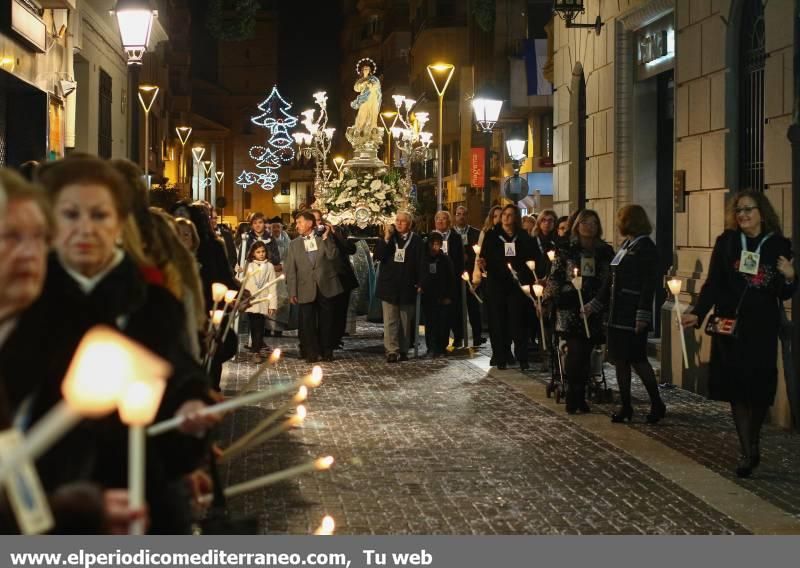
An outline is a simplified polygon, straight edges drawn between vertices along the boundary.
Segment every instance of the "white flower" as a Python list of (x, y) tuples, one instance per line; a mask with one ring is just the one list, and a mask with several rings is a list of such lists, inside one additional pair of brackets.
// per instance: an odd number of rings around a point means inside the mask
[(346, 187), (350, 188), (355, 187), (358, 183), (359, 182), (355, 179), (351, 179), (346, 182)]
[(374, 212), (379, 212), (380, 210), (380, 206), (374, 202), (369, 204), (369, 209)]
[(384, 191), (377, 191), (374, 195), (377, 199), (381, 199), (381, 200), (386, 198), (386, 195)]
[(381, 181), (376, 179), (371, 182), (370, 187), (372, 190), (376, 190), (380, 189), (383, 185)]

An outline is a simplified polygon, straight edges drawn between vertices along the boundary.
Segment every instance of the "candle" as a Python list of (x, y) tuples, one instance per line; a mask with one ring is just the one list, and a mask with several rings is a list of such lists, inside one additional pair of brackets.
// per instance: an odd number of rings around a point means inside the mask
[(535, 261), (531, 260), (527, 261), (526, 260), (526, 264), (529, 269), (533, 272), (535, 271), (535, 267), (536, 265)]
[[(334, 464), (334, 459), (331, 455), (313, 461), (276, 472), (242, 483), (228, 487), (224, 491), (225, 496), (230, 498), (274, 484), (313, 471), (321, 471), (329, 469)], [(208, 503), (212, 501), (212, 495), (207, 495), (201, 498), (202, 502)]]
[(230, 452), (235, 453), (246, 447), (271, 425), (286, 414), (286, 412), (299, 405), (306, 400), (308, 393), (307, 387), (303, 384), (294, 396), (287, 402), (235, 442), (225, 450), (226, 453)]
[(551, 250), (547, 252), (548, 259), (552, 262), (554, 261), (556, 254), (555, 250)]
[[(246, 271), (245, 276), (242, 281), (231, 311), (235, 313), (237, 310), (242, 297), (242, 292), (245, 288), (248, 281), (253, 272), (254, 271)], [(236, 318), (230, 317), (221, 338), (221, 342), (224, 342), (231, 327), (232, 323)]]
[(478, 296), (470, 280), (468, 272), (464, 271), (461, 276), (462, 280), (464, 280), (470, 292), (475, 298), (479, 303), (483, 303), (482, 299)]
[(679, 297), (682, 287), (682, 281), (677, 278), (672, 278), (667, 283), (667, 285), (674, 297), (674, 309), (676, 316), (676, 320), (681, 341), (682, 354), (683, 358), (684, 366), (687, 370), (689, 367), (688, 360), (688, 356), (684, 331), (681, 321), (681, 314), (682, 312), (679, 301)]
[(578, 293), (580, 306), (580, 310), (583, 319), (586, 337), (591, 339), (591, 336), (588, 324), (588, 319), (586, 314), (583, 310), (584, 303), (582, 295), (582, 277), (578, 275), (578, 270), (576, 267), (573, 272), (573, 276), (572, 283)]
[[(296, 382), (276, 385), (268, 389), (238, 396), (220, 403), (206, 407), (195, 414), (199, 416), (205, 416), (229, 411), (239, 407), (263, 401), (297, 389), (303, 385), (312, 388), (318, 386), (322, 379), (322, 373), (320, 367), (315, 367), (311, 375), (305, 377)], [(186, 416), (177, 416), (150, 426), (147, 431), (148, 435), (153, 436), (161, 434), (181, 426), (186, 420)]]
[(224, 315), (224, 311), (222, 310), (215, 310), (212, 315), (211, 317), (211, 321), (213, 325), (213, 326), (218, 327), (221, 325)]
[(237, 291), (233, 290), (229, 290), (225, 293), (224, 297), (224, 301), (226, 305), (230, 304), (235, 300), (237, 295)]
[(212, 298), (215, 303), (221, 302), (224, 298), (228, 290), (227, 286), (221, 283), (212, 283)]
[(221, 464), (225, 463), (241, 453), (249, 449), (257, 446), (278, 435), (301, 425), (308, 414), (304, 405), (298, 405), (295, 414), (280, 424), (264, 432), (262, 431), (243, 441), (239, 440), (228, 448), (224, 450), (217, 460)]
[(280, 281), (285, 279), (285, 275), (282, 274), (274, 279), (268, 282), (254, 293), (251, 297), (252, 298), (256, 297), (264, 291), (278, 283)]
[(475, 251), (476, 256), (480, 254), (481, 250), (481, 249), (480, 245), (476, 244), (472, 246), (474, 253)]
[(335, 529), (335, 524), (334, 520), (331, 516), (327, 515), (323, 519), (320, 526), (314, 533), (314, 535), (319, 536), (328, 536), (332, 535)]
[(547, 347), (543, 317), (542, 300), (544, 289), (542, 285), (537, 283), (532, 286), (533, 290), (539, 310), (539, 318), (541, 336), (543, 349), (547, 351)]

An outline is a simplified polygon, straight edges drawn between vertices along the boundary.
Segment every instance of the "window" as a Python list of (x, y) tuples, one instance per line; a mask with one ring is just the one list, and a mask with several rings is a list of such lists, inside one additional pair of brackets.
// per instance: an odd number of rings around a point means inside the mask
[(740, 188), (764, 191), (764, 75), (766, 54), (763, 5), (761, 1), (745, 1), (741, 21), (741, 30), (739, 66), (740, 70), (739, 93), (739, 122)]
[(113, 139), (112, 134), (112, 119), (111, 115), (112, 101), (112, 79), (104, 70), (100, 69), (99, 107), (98, 134), (98, 156), (105, 159), (110, 159), (112, 156)]

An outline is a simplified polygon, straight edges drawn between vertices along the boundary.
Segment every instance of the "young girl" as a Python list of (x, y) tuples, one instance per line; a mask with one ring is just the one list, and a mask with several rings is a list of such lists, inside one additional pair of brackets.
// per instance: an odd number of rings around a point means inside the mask
[[(251, 337), (251, 351), (254, 363), (262, 363), (260, 352), (263, 342), (266, 321), (267, 317), (274, 318), (277, 310), (277, 296), (274, 287), (261, 292), (252, 302), (258, 302), (245, 309), (248, 315)], [(267, 283), (275, 279), (276, 275), (273, 266), (269, 261), (267, 247), (265, 243), (258, 241), (251, 246), (247, 256), (247, 270), (250, 275), (245, 287), (251, 294), (255, 294)], [(268, 301), (262, 301), (268, 297)]]

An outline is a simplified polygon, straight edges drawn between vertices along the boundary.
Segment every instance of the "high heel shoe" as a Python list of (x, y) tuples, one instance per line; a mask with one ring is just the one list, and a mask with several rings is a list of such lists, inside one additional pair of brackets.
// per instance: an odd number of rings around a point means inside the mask
[(647, 423), (654, 424), (658, 422), (665, 417), (666, 413), (666, 408), (665, 404), (661, 401), (657, 402), (659, 403), (654, 403), (651, 407), (650, 414), (646, 415), (646, 419)]
[(633, 408), (629, 406), (625, 407), (622, 407), (611, 415), (611, 423), (618, 423), (631, 422), (633, 413)]
[(735, 470), (737, 477), (742, 478), (746, 478), (751, 476), (754, 467), (754, 463), (753, 457), (747, 456), (742, 456)]

